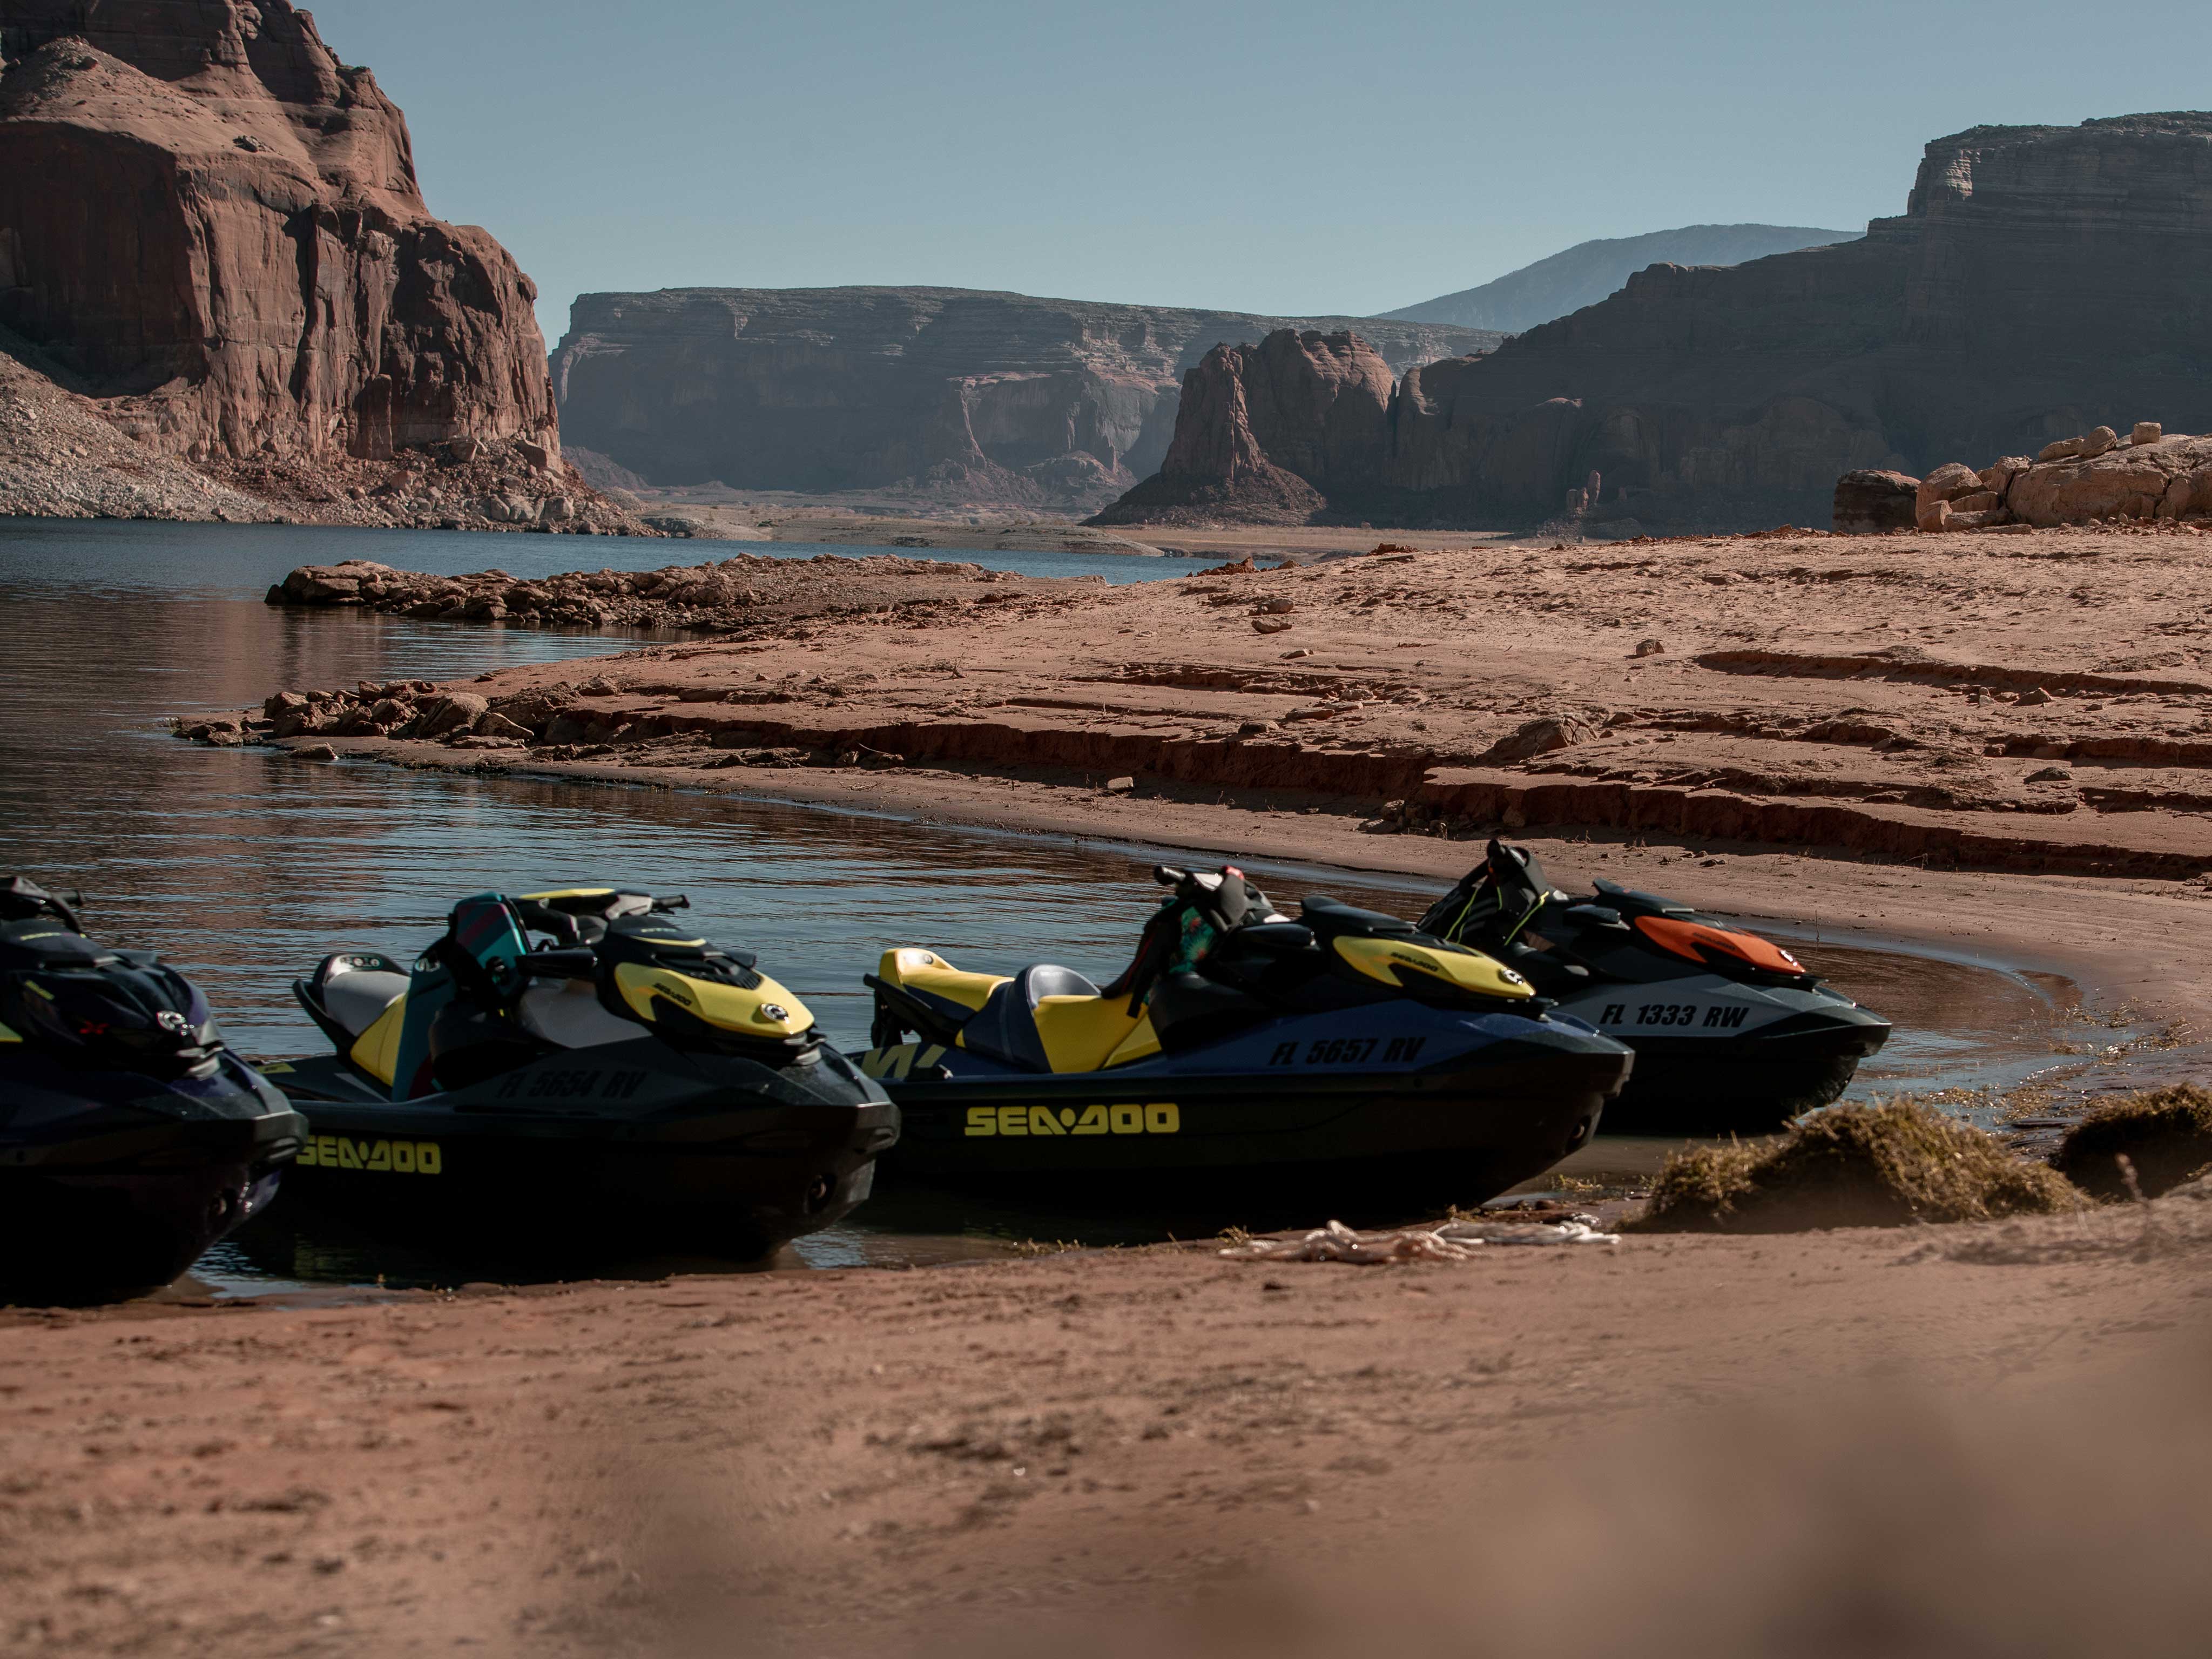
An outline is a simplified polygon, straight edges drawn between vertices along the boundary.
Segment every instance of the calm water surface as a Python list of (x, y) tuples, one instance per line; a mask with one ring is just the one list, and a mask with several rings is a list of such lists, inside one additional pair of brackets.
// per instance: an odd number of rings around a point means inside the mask
[[(365, 946), (405, 959), (438, 933), (453, 898), (477, 890), (614, 883), (688, 895), (703, 932), (727, 945), (755, 950), (846, 1047), (865, 1040), (870, 1007), (859, 978), (888, 943), (924, 944), (963, 965), (999, 972), (1047, 958), (1107, 979), (1121, 967), (1155, 899), (1150, 854), (688, 793), (406, 772), (368, 763), (301, 763), (259, 750), (204, 750), (167, 735), (170, 714), (244, 707), (276, 688), (406, 677), (452, 679), (506, 665), (623, 649), (635, 635), (514, 629), (264, 606), (259, 594), (295, 565), (356, 557), (446, 573), (499, 566), (521, 576), (599, 566), (647, 568), (707, 554), (659, 541), (276, 527), (0, 520), (0, 597), (9, 645), (0, 659), (0, 867), (87, 893), (93, 929), (115, 943), (155, 948), (202, 983), (240, 1050), (266, 1055), (314, 1051), (323, 1041), (289, 995), (289, 982), (331, 950)], [(2051, 994), (2029, 980), (1994, 969), (1829, 945), (1814, 965), (1893, 1018), (1912, 1014), (1856, 1091), (2009, 1084), (2050, 1063)], [(899, 1198), (871, 1203), (851, 1222), (786, 1253), (791, 1266), (937, 1261), (1003, 1249), (1012, 1239), (1157, 1237), (1158, 1224)], [(200, 1278), (234, 1290), (300, 1279), (428, 1284), (500, 1275), (510, 1264), (431, 1261), (350, 1239), (276, 1231), (248, 1249), (226, 1244), (201, 1265)], [(1426, 901), (1424, 885), (1251, 863), (1279, 899), (1318, 890), (1410, 914)], [(1030, 574), (1100, 574), (1129, 580), (1182, 574), (1182, 565), (1087, 556), (946, 554)], [(827, 549), (750, 543), (744, 550), (805, 557)]]

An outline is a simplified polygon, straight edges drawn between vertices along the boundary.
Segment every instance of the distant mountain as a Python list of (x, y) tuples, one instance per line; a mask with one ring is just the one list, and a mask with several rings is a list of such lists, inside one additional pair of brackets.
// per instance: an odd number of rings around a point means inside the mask
[(1691, 226), (1633, 237), (1586, 241), (1481, 286), (1381, 314), (1387, 319), (1519, 332), (1598, 302), (1621, 289), (1631, 274), (1656, 263), (1697, 266), (1731, 266), (1778, 253), (1859, 240), (1861, 232), (1753, 224)]

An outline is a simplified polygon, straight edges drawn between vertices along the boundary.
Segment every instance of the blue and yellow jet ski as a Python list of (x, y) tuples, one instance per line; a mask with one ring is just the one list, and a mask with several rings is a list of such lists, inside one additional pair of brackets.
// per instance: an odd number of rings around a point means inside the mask
[(19, 877), (0, 881), (0, 1301), (85, 1302), (165, 1285), (274, 1196), (280, 1176), (301, 1148), (307, 1126), (281, 1095), (227, 1048), (201, 992), (150, 952), (107, 947), (85, 936), (73, 903)]
[(1481, 954), (1424, 934), (1405, 921), (1317, 896), (1306, 899), (1296, 921), (1279, 914), (1237, 867), (1194, 871), (1159, 866), (1155, 878), (1172, 890), (1148, 922), (1131, 965), (1103, 988), (1065, 967), (1036, 964), (1008, 977), (963, 972), (929, 949), (887, 950), (874, 976), (875, 1028), (861, 1069), (886, 1084), (903, 1113), (903, 1137), (891, 1169), (939, 1181), (1025, 1185), (1034, 1196), (1096, 1184), (1139, 1202), (1172, 1186), (1202, 1196), (1311, 1192), (1341, 1208), (1479, 1202), (1539, 1173), (1587, 1141), (1633, 1061), (1624, 1045), (1549, 1011), (1523, 976)]
[(802, 1002), (759, 970), (751, 954), (720, 949), (670, 919), (684, 899), (599, 887), (463, 899), (442, 936), (409, 969), (373, 951), (334, 953), (293, 989), (336, 1052), (269, 1066), (313, 1121), (293, 1190), (302, 1201), (348, 1212), (387, 1237), (465, 1233), (508, 1247), (650, 1253), (669, 1248), (750, 1257), (834, 1224), (869, 1194), (876, 1157), (897, 1139), (899, 1115), (883, 1091), (821, 1037)]
[(1680, 904), (1601, 879), (1587, 898), (1556, 890), (1528, 850), (1492, 839), (1483, 860), (1421, 918), (1420, 927), (1504, 960), (1561, 1008), (1629, 1044), (1638, 1055), (1635, 1074), (1604, 1121), (1607, 1133), (1706, 1135), (1774, 1133), (1796, 1115), (1831, 1103), (1845, 1091), (1862, 1060), (1880, 1050), (1891, 1032), (1891, 1023), (1820, 982), (1794, 955), (1766, 939)]

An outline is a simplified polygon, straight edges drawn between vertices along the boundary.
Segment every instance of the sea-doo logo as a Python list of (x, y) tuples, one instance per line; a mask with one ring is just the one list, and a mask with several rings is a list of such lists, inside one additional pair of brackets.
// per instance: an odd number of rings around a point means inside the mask
[(1054, 1109), (1043, 1106), (970, 1107), (967, 1109), (964, 1133), (966, 1137), (1018, 1136), (1176, 1134), (1181, 1130), (1179, 1105), (1171, 1103), (1139, 1105), (1129, 1103)]
[(173, 1036), (182, 1036), (189, 1033), (191, 1029), (189, 1022), (182, 1014), (172, 1010), (161, 1010), (155, 1014), (155, 1023), (163, 1030)]
[(437, 1176), (442, 1173), (442, 1150), (438, 1142), (352, 1139), (343, 1135), (319, 1134), (310, 1137), (296, 1160), (300, 1166), (353, 1171)]
[(770, 1003), (763, 1003), (758, 1011), (760, 1018), (768, 1022), (781, 1022), (788, 1020), (791, 1017), (788, 1011), (780, 1005)]

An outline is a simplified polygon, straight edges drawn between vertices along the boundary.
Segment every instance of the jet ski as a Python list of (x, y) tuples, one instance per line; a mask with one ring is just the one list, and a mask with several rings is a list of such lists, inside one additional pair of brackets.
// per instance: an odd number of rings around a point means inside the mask
[(166, 1284), (274, 1196), (281, 1174), (302, 1146), (307, 1126), (283, 1097), (227, 1048), (200, 990), (150, 952), (103, 946), (85, 935), (74, 903), (19, 876), (0, 880), (0, 1301), (80, 1302), (132, 1293)]
[(1597, 879), (1593, 895), (1581, 899), (1554, 888), (1528, 850), (1492, 839), (1484, 860), (1419, 920), (1424, 931), (1498, 956), (1561, 1008), (1632, 1046), (1638, 1057), (1632, 1079), (1605, 1115), (1607, 1133), (1707, 1135), (1773, 1133), (1797, 1115), (1833, 1103), (1849, 1085), (1861, 1060), (1881, 1048), (1891, 1024), (1820, 983), (1794, 956), (1769, 940), (1665, 899)]
[(1633, 1062), (1625, 1046), (1553, 1011), (1519, 972), (1390, 917), (1316, 896), (1287, 918), (1236, 866), (1196, 871), (1160, 866), (1153, 874), (1170, 892), (1148, 921), (1130, 966), (1103, 988), (1067, 968), (1038, 963), (1006, 976), (962, 971), (931, 949), (886, 950), (874, 975), (875, 1024), (861, 1070), (887, 1085), (904, 1119), (894, 1173), (1066, 1195), (1090, 1187), (1139, 1203), (1172, 1189), (1218, 1200), (1228, 1219), (1243, 1219), (1255, 1194), (1286, 1204), (1303, 1193), (1344, 1208), (1480, 1202), (1540, 1172), (1586, 1142)]
[(333, 953), (293, 988), (298, 1000), (333, 1044), (335, 1053), (271, 1066), (314, 1121), (293, 1188), (296, 1199), (347, 1215), (384, 1236), (469, 1236), (504, 1248), (650, 1254), (665, 1247), (751, 1257), (837, 1222), (869, 1194), (876, 1158), (898, 1138), (898, 1113), (884, 1091), (823, 1039), (801, 1001), (758, 969), (752, 954), (718, 948), (671, 919), (687, 902), (620, 889), (587, 887), (511, 896), (487, 891), (460, 901), (444, 933), (408, 969), (372, 951)]

